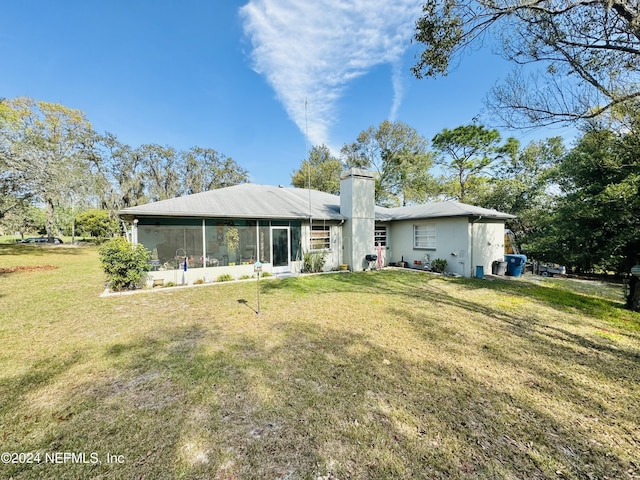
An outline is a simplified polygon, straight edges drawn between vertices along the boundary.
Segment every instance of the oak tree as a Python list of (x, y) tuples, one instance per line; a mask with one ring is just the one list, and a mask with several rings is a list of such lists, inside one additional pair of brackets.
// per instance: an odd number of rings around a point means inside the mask
[(506, 126), (518, 127), (596, 118), (614, 107), (637, 102), (640, 96), (640, 10), (637, 3), (624, 0), (538, 0), (523, 2), (516, 0), (497, 2), (490, 0), (429, 0), (423, 4), (423, 14), (416, 24), (415, 40), (425, 46), (412, 70), (416, 77), (446, 75), (453, 61), (466, 51), (489, 43), (517, 68), (503, 83), (492, 90), (488, 102), (493, 112), (504, 121)]
[(5, 177), (15, 190), (8, 195), (15, 196), (16, 190), (20, 194), (43, 203), (46, 211), (46, 234), (52, 242), (55, 232), (55, 209), (67, 201), (70, 192), (79, 191), (92, 182), (95, 171), (91, 162), (92, 141), (94, 134), (90, 124), (82, 111), (57, 104), (24, 97), (18, 97), (4, 102), (4, 118), (0, 125), (0, 143), (2, 147), (2, 160), (6, 169)]
[(185, 194), (191, 194), (234, 185), (247, 182), (249, 179), (248, 171), (240, 166), (231, 158), (219, 153), (215, 150), (211, 148), (194, 147), (186, 151), (180, 151), (183, 188)]
[(427, 148), (427, 140), (412, 127), (402, 122), (385, 120), (377, 127), (372, 126), (360, 133), (355, 142), (344, 145), (341, 151), (346, 166), (351, 167), (373, 169), (375, 177), (375, 201), (382, 206), (402, 206), (424, 201), (432, 195), (434, 181), (429, 172), (434, 160)]

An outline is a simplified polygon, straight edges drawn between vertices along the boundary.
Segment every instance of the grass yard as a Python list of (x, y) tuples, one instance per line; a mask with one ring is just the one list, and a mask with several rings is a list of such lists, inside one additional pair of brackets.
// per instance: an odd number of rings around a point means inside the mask
[(621, 294), (590, 284), (559, 280), (464, 280), (404, 271), (365, 272), (261, 281), (261, 315), (256, 315), (256, 282), (241, 282), (100, 298), (104, 283), (95, 248), (0, 245), (0, 451), (16, 453), (2, 458), (0, 477), (16, 479), (69, 478), (176, 479), (394, 479), (398, 478), (453, 479), (606, 479), (640, 478), (640, 315), (623, 310)]

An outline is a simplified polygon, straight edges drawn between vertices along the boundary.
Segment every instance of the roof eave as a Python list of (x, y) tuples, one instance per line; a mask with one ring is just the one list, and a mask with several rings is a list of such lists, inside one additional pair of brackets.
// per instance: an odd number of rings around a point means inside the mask
[[(266, 220), (299, 220), (297, 221), (309, 220), (310, 216), (306, 215), (247, 215), (196, 213), (170, 212), (140, 212), (120, 211), (116, 213), (119, 218), (126, 221), (131, 222), (137, 218), (192, 218), (215, 219), (237, 219)], [(339, 215), (332, 216), (328, 215), (313, 215), (311, 220), (334, 221), (344, 221), (346, 217)]]

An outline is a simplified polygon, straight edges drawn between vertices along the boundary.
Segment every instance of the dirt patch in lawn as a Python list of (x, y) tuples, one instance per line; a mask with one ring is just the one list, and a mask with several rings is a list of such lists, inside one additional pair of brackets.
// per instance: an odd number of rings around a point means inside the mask
[(53, 270), (58, 268), (57, 266), (47, 265), (38, 265), (34, 266), (24, 266), (4, 267), (0, 267), (0, 274), (7, 274), (17, 272), (32, 272)]

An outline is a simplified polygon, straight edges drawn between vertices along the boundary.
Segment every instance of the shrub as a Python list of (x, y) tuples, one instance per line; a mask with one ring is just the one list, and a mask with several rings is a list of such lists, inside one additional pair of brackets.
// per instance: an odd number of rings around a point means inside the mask
[(313, 261), (314, 268), (314, 272), (322, 272), (325, 264), (326, 262), (326, 252), (320, 252), (314, 254), (314, 263)]
[(310, 252), (305, 252), (303, 255), (303, 271), (306, 272), (311, 272), (313, 264), (312, 255)]
[(217, 282), (225, 282), (234, 280), (232, 276), (229, 274), (222, 274), (217, 278)]
[(119, 225), (117, 221), (109, 215), (109, 212), (105, 210), (91, 209), (77, 214), (75, 220), (76, 229), (84, 234), (99, 238), (107, 238), (112, 237), (119, 232)]
[(447, 265), (447, 260), (445, 259), (436, 259), (432, 261), (431, 262), (431, 266), (433, 271), (436, 272), (441, 273), (445, 272)]
[(130, 290), (143, 287), (147, 272), (151, 269), (150, 258), (150, 252), (141, 245), (132, 245), (125, 238), (119, 237), (105, 242), (99, 249), (100, 261), (110, 283), (111, 290), (115, 291)]
[(326, 261), (326, 252), (318, 252), (314, 253), (308, 252), (303, 253), (303, 268), (304, 272), (309, 273), (316, 273), (322, 271)]

